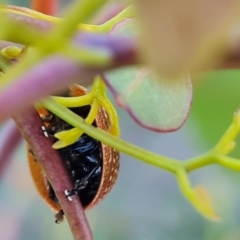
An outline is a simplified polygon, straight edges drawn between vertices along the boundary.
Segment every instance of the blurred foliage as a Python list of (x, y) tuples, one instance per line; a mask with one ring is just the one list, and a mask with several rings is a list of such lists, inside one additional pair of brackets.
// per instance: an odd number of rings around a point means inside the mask
[[(240, 108), (240, 96), (239, 92), (240, 84), (239, 78), (240, 78), (240, 70), (222, 70), (212, 72), (203, 77), (199, 80), (193, 82), (194, 86), (192, 107), (190, 113), (190, 117), (197, 125), (197, 129), (200, 133), (199, 137), (203, 142), (209, 146), (213, 146), (218, 140), (227, 127), (228, 127), (232, 120), (233, 113)], [(237, 154), (236, 149), (239, 153), (239, 148), (236, 148), (235, 153), (239, 158), (240, 154)]]
[(7, 0), (9, 1), (4, 1), (11, 5), (23, 6), (28, 7), (29, 6), (31, 1), (29, 0)]

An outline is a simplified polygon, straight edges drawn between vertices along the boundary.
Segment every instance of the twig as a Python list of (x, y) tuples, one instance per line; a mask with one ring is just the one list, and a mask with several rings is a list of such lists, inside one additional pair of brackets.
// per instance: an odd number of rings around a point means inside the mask
[(14, 120), (16, 123), (23, 136), (32, 149), (37, 160), (46, 175), (48, 180), (52, 186), (68, 221), (70, 227), (75, 240), (92, 240), (93, 238), (91, 231), (84, 212), (83, 208), (79, 199), (76, 195), (70, 203), (67, 199), (64, 193), (65, 190), (74, 188), (71, 181), (59, 155), (52, 147), (52, 143), (50, 139), (44, 136), (41, 127), (43, 124), (37, 112), (33, 109), (29, 109), (19, 114), (14, 116)]

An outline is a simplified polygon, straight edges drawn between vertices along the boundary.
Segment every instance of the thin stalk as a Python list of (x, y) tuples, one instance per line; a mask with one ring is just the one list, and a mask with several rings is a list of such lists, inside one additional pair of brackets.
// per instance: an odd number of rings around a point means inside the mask
[(66, 198), (64, 191), (73, 188), (73, 185), (65, 167), (57, 151), (52, 148), (52, 142), (49, 137), (45, 137), (41, 128), (43, 124), (36, 110), (32, 108), (13, 117), (13, 118), (17, 125), (24, 138), (27, 142), (31, 148), (33, 152), (35, 157), (46, 175), (48, 180), (52, 186), (67, 219), (71, 230), (75, 240), (94, 240), (88, 223), (80, 200), (76, 195), (71, 202)]
[(69, 123), (73, 126), (81, 129), (88, 135), (102, 142), (107, 145), (112, 147), (137, 159), (139, 159), (147, 163), (158, 167), (173, 173), (177, 171), (182, 164), (176, 160), (156, 154), (124, 141), (101, 129), (97, 129), (94, 127), (85, 123), (85, 121), (81, 118), (68, 109), (58, 104), (53, 98), (49, 97), (50, 98), (46, 98), (40, 102), (43, 106)]
[(181, 162), (182, 165), (187, 172), (193, 171), (193, 170), (204, 167), (211, 164), (215, 163), (215, 155), (209, 152), (204, 154), (203, 154), (191, 159)]

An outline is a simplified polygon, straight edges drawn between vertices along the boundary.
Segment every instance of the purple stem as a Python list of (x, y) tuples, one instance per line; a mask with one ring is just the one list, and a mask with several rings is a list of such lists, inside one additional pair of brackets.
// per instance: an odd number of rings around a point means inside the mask
[(33, 108), (29, 108), (20, 114), (14, 116), (13, 118), (22, 134), (34, 153), (34, 155), (41, 166), (43, 170), (46, 175), (48, 180), (52, 186), (62, 208), (67, 219), (73, 235), (75, 240), (92, 240), (93, 237), (82, 206), (80, 201), (77, 196), (73, 197), (71, 202), (65, 197), (64, 191), (73, 188), (73, 186), (66, 169), (57, 151), (52, 148), (52, 143), (50, 139), (44, 136), (41, 127), (43, 124), (37, 112)]

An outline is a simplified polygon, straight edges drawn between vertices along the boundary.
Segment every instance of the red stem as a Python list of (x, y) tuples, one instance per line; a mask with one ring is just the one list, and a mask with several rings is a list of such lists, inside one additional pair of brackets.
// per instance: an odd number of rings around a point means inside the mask
[(57, 151), (52, 148), (52, 143), (50, 139), (44, 136), (41, 127), (43, 124), (40, 118), (35, 109), (31, 108), (20, 114), (14, 116), (13, 118), (22, 134), (24, 138), (30, 146), (38, 162), (46, 175), (48, 180), (52, 186), (67, 219), (73, 235), (75, 240), (92, 240), (93, 238), (90, 228), (88, 223), (80, 200), (77, 196), (73, 197), (71, 202), (67, 199), (64, 193), (64, 190), (73, 188), (72, 183), (69, 177), (66, 169)]
[(43, 13), (47, 15), (52, 15), (52, 16), (56, 15), (57, 12), (58, 0), (32, 0), (31, 3), (31, 8), (36, 11)]

